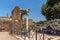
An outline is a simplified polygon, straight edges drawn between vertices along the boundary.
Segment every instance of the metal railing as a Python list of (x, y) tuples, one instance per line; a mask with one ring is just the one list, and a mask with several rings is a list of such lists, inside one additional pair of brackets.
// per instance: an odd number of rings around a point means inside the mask
[(24, 30), (21, 30), (19, 38), (20, 36), (21, 40), (44, 40), (44, 33), (39, 33), (38, 30), (29, 29), (28, 31)]

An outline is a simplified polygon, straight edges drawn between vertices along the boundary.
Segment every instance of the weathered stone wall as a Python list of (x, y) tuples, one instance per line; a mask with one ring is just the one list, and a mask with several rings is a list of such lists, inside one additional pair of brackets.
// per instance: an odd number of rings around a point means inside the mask
[(20, 13), (20, 9), (17, 5), (13, 10), (12, 13), (12, 19), (10, 23), (11, 23), (12, 27), (11, 27), (14, 34), (18, 33), (17, 32), (17, 30), (21, 30), (22, 26), (22, 18)]
[[(4, 22), (0, 22), (0, 31), (9, 31), (9, 22), (7, 21), (2, 21)], [(1, 21), (1, 20), (0, 19), (0, 21)]]

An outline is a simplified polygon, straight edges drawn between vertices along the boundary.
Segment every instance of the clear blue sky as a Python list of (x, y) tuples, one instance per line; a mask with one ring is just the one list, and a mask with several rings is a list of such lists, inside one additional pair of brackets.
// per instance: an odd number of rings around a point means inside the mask
[(30, 8), (29, 18), (34, 20), (35, 21), (45, 20), (45, 18), (41, 13), (41, 6), (46, 3), (46, 0), (0, 0), (0, 16), (6, 16), (7, 12), (8, 13), (10, 17), (11, 13), (12, 9), (13, 10), (15, 6), (18, 6), (24, 9)]

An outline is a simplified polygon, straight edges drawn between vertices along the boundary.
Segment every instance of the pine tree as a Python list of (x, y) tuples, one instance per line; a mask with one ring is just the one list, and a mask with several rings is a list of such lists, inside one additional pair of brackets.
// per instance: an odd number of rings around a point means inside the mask
[(42, 7), (42, 14), (45, 16), (47, 20), (58, 19), (60, 18), (60, 0), (47, 0), (46, 5), (45, 3)]

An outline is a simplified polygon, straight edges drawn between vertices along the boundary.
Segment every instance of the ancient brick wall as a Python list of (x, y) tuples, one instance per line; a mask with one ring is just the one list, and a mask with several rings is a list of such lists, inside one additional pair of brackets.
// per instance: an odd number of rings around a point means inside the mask
[(1, 21), (0, 27), (0, 31), (9, 31), (9, 22), (4, 22), (6, 21), (2, 22)]
[(10, 32), (11, 30), (13, 34), (17, 34), (18, 32), (17, 31), (21, 30), (22, 24), (22, 18), (20, 12), (20, 8), (17, 6), (13, 9), (12, 14), (12, 20), (10, 22), (10, 26), (11, 24)]

